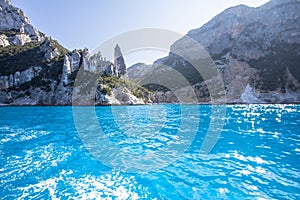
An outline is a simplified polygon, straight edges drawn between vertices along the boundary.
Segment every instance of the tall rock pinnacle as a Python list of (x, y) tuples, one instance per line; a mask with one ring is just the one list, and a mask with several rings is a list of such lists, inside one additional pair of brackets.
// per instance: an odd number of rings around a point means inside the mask
[(127, 72), (127, 70), (125, 62), (120, 48), (118, 44), (117, 44), (114, 50), (114, 63), (116, 68), (116, 72), (117, 71), (119, 75), (125, 75)]

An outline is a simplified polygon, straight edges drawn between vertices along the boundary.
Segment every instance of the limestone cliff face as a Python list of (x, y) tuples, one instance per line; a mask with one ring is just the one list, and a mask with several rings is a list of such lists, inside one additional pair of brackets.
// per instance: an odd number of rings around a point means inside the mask
[[(24, 14), (22, 10), (14, 7), (11, 4), (10, 0), (0, 0), (0, 31), (1, 29), (0, 38), (0, 46), (8, 46), (9, 44), (22, 45), (29, 42), (34, 41), (40, 41), (43, 39), (43, 35), (38, 32), (37, 29), (32, 26), (29, 20)], [(13, 35), (8, 34), (12, 32), (13, 32), (17, 33)]]
[[(198, 59), (199, 55), (195, 55), (189, 45), (184, 42), (186, 37), (190, 37), (205, 48), (215, 63), (219, 72), (222, 76), (227, 94), (227, 99), (229, 103), (295, 103), (300, 101), (300, 1), (296, 0), (272, 0), (259, 8), (253, 8), (242, 5), (227, 9), (200, 28), (191, 31), (183, 38), (177, 41), (172, 45), (170, 55), (155, 62), (157, 64), (167, 65), (183, 71), (182, 72), (191, 83), (193, 85), (203, 85), (195, 88), (197, 94), (204, 94), (207, 88), (202, 80), (193, 80), (193, 73), (192, 66), (179, 56), (171, 52), (180, 51), (191, 56), (191, 59)], [(202, 96), (198, 96), (200, 102), (210, 102), (209, 94)]]
[[(102, 56), (101, 51), (91, 56), (88, 49), (70, 51), (66, 49), (50, 37), (46, 36), (31, 25), (28, 19), (21, 10), (12, 6), (10, 0), (0, 0), (0, 105), (71, 105), (75, 78), (80, 68), (84, 69), (84, 73), (88, 75), (96, 74), (100, 77), (109, 77), (114, 78), (114, 84), (103, 83), (98, 87), (94, 96), (96, 104), (114, 105), (115, 104), (143, 104), (148, 102), (141, 96), (137, 97), (140, 90), (135, 88), (128, 88), (128, 85), (119, 85), (119, 75), (125, 75), (127, 72), (125, 62), (119, 46), (115, 51), (116, 59), (115, 63), (108, 61)], [(81, 105), (89, 105), (85, 100), (85, 94), (80, 97)], [(86, 86), (91, 83), (86, 79), (82, 86)]]

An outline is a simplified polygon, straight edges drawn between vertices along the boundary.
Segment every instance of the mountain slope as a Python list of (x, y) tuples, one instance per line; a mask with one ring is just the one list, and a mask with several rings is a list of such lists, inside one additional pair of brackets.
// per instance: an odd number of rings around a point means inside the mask
[[(155, 65), (165, 65), (173, 67), (181, 73), (189, 80), (192, 85), (202, 84), (201, 88), (194, 90), (207, 91), (204, 80), (194, 79), (195, 73), (191, 64), (179, 56), (173, 53), (180, 49), (180, 51), (193, 56), (196, 60), (198, 55), (193, 55), (193, 50), (188, 48), (190, 47), (184, 43), (186, 36), (192, 38), (206, 49), (216, 64), (219, 72), (222, 76), (227, 94), (227, 99), (229, 103), (255, 103), (259, 102), (280, 103), (291, 103), (300, 102), (300, 6), (300, 2), (296, 0), (273, 0), (260, 7), (253, 8), (242, 5), (227, 9), (200, 28), (191, 31), (184, 37), (176, 42), (171, 46), (170, 55), (155, 62)], [(200, 102), (211, 101), (206, 97), (198, 96)]]

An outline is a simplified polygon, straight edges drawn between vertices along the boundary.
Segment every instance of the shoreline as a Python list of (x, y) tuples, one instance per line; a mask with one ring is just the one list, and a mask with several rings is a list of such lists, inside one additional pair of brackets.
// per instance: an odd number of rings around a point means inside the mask
[(184, 103), (163, 103), (143, 104), (115, 104), (109, 105), (105, 104), (101, 105), (74, 105), (70, 104), (66, 105), (58, 105), (46, 104), (48, 105), (42, 104), (37, 104), (33, 105), (25, 104), (20, 105), (4, 104), (0, 104), (0, 107), (104, 107), (131, 106), (146, 106), (165, 105), (175, 105), (192, 106), (199, 105), (199, 106), (203, 105), (220, 106), (225, 106), (230, 105), (228, 106), (237, 105), (300, 105), (300, 102), (293, 102), (289, 103), (228, 103), (224, 104), (218, 103), (213, 104), (209, 103), (190, 104)]

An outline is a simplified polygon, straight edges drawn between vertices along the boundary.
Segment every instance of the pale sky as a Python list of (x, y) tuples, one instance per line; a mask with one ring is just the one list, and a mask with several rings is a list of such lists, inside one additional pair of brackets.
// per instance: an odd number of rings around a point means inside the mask
[(242, 4), (253, 7), (260, 6), (270, 0), (150, 0), (91, 0), (18, 0), (12, 0), (13, 5), (22, 9), (29, 18), (32, 24), (39, 30), (57, 40), (63, 45), (70, 50), (79, 49), (86, 47), (92, 51), (100, 44), (113, 37), (121, 33), (141, 28), (156, 28), (167, 29), (178, 32), (185, 35), (189, 30), (201, 27), (202, 25), (227, 8)]

